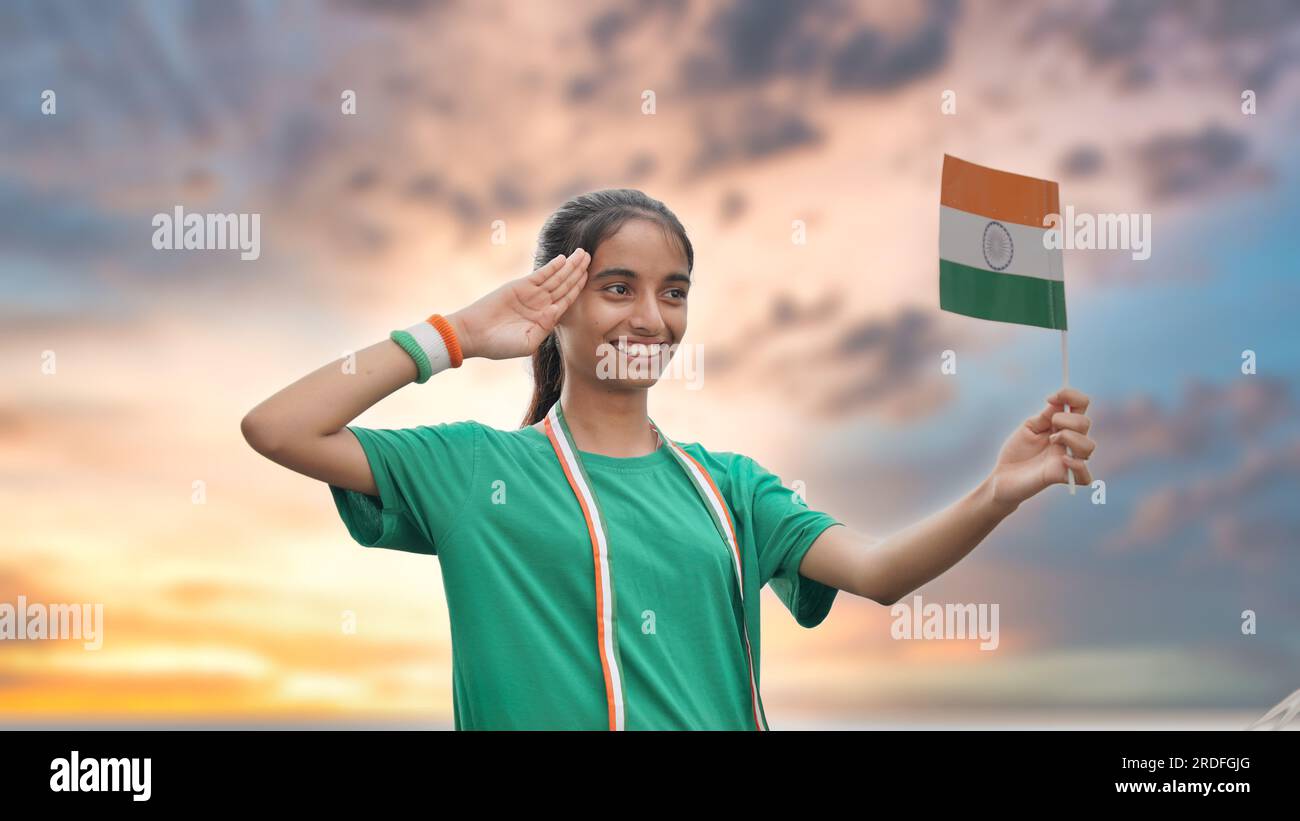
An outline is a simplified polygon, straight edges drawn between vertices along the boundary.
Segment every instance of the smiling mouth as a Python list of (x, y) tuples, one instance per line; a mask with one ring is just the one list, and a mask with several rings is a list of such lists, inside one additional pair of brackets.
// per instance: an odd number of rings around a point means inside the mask
[(621, 339), (609, 340), (609, 344), (613, 345), (615, 349), (626, 356), (637, 357), (649, 356), (656, 353), (666, 353), (669, 346), (667, 342), (662, 341), (654, 343), (627, 342)]

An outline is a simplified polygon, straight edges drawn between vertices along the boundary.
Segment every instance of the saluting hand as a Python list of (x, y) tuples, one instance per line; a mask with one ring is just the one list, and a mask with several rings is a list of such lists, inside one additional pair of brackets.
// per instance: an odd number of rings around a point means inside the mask
[(570, 256), (559, 255), (528, 276), (509, 281), (465, 308), (447, 317), (455, 330), (465, 359), (474, 356), (492, 359), (505, 359), (531, 355), (551, 332), (585, 285), (591, 255), (579, 247)]

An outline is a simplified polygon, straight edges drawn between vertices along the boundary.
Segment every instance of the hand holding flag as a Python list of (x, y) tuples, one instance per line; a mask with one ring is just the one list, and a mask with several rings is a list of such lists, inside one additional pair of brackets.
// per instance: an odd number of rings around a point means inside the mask
[[(1074, 388), (1065, 388), (1047, 397), (1045, 409), (1021, 424), (1006, 441), (998, 457), (993, 473), (994, 500), (999, 506), (1013, 507), (1051, 485), (1066, 482), (1068, 470), (1074, 470), (1083, 485), (1091, 484), (1092, 478), (1086, 461), (1095, 451), (1096, 443), (1086, 435), (1092, 422), (1085, 414), (1090, 401), (1087, 395)], [(1073, 455), (1067, 454), (1067, 447), (1073, 451)]]
[[(940, 309), (988, 320), (1036, 326), (1062, 331), (1063, 386), (1068, 386), (1068, 354), (1062, 248), (1046, 241), (1049, 225), (1060, 226), (1059, 185), (1055, 182), (988, 168), (944, 154), (940, 196)], [(1072, 495), (1075, 491), (1074, 465), (1083, 463), (1068, 450), (1077, 446), (1073, 437), (1087, 433), (1087, 427), (1073, 427), (1088, 402), (1071, 414), (1072, 395), (1083, 396), (1064, 387), (1054, 396), (1065, 399), (1061, 424), (1066, 431), (1048, 433), (1045, 424), (1056, 424), (1054, 416), (1036, 417), (1041, 422), (1029, 431), (1054, 436), (1067, 447), (1062, 461)], [(1042, 452), (1043, 445), (1029, 438), (1007, 443), (1019, 459), (1029, 460)], [(1017, 492), (1035, 484), (1017, 485)]]

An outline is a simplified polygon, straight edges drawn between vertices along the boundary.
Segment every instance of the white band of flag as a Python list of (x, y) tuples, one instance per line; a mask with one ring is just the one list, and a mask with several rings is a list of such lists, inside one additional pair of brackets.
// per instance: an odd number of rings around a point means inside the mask
[(1063, 280), (1061, 249), (1048, 249), (1043, 245), (1047, 228), (1038, 229), (1016, 223), (993, 220), (983, 216), (940, 205), (941, 258), (974, 268), (987, 268), (1000, 273)]

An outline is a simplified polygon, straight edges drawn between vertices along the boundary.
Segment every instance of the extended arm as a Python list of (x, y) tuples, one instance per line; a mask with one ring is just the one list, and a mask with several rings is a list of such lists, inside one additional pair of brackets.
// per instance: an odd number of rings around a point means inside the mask
[(946, 571), (977, 546), (1002, 520), (1016, 510), (1021, 502), (1051, 485), (1065, 482), (1070, 468), (1085, 487), (1094, 481), (1087, 462), (1097, 445), (1087, 434), (1092, 423), (1085, 414), (1090, 402), (1088, 396), (1074, 388), (1065, 388), (1047, 397), (1045, 408), (1019, 425), (1004, 444), (992, 473), (958, 501), (884, 540), (873, 539), (846, 527), (830, 527), (820, 535), (801, 561), (800, 573), (808, 578), (889, 605)]
[(849, 527), (832, 527), (823, 531), (806, 554), (800, 566), (800, 573), (809, 578), (888, 606), (943, 573), (971, 551), (1008, 515), (1018, 506), (994, 501), (991, 476), (956, 502), (903, 530), (883, 539), (872, 538)]

